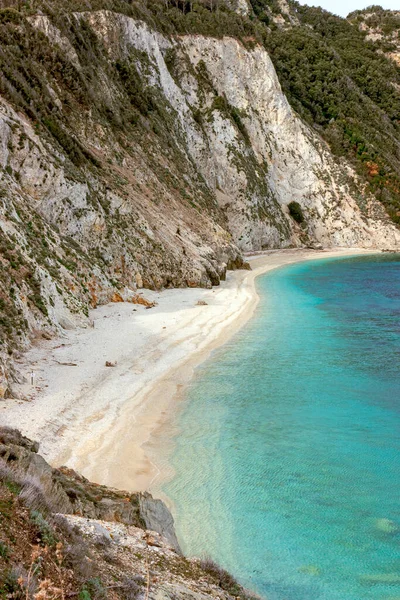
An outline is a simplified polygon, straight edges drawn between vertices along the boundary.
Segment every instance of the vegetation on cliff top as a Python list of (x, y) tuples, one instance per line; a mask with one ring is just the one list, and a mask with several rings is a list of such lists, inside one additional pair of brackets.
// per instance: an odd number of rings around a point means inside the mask
[[(243, 17), (227, 12), (222, 3), (213, 3), (169, 2), (173, 7), (163, 13), (165, 20), (173, 24), (178, 33), (198, 33), (217, 36), (229, 35), (237, 37), (250, 46), (256, 42), (264, 45), (273, 60), (281, 85), (294, 109), (327, 141), (333, 154), (350, 160), (369, 188), (383, 204), (394, 222), (400, 225), (400, 67), (384, 54), (394, 48), (393, 43), (381, 41), (371, 42), (366, 39), (366, 32), (358, 29), (359, 13), (352, 13), (349, 20), (338, 17), (320, 8), (303, 6), (293, 1), (289, 2), (290, 14), (282, 13), (279, 3), (274, 0), (251, 0), (253, 14)], [(374, 7), (368, 23), (377, 23), (386, 34), (400, 29), (400, 14)], [(278, 24), (274, 18), (279, 14), (285, 25)]]
[(276, 68), (283, 88), (295, 110), (325, 138), (334, 154), (349, 159), (396, 223), (400, 224), (400, 67), (375, 48), (374, 43), (366, 41), (364, 32), (347, 20), (334, 16), (319, 8), (298, 7), (296, 14), (300, 20), (301, 26), (274, 30), (267, 38), (266, 44)]
[[(247, 45), (262, 43), (270, 53), (282, 85), (294, 109), (322, 135), (336, 156), (350, 159), (370, 188), (382, 202), (395, 223), (400, 222), (400, 67), (384, 54), (394, 46), (392, 42), (366, 40), (366, 33), (357, 27), (363, 12), (357, 11), (345, 19), (335, 16), (320, 8), (302, 6), (293, 0), (289, 3), (291, 15), (283, 14), (277, 0), (251, 0), (252, 13), (245, 17), (229, 10), (223, 1), (153, 0), (142, 2), (135, 0), (52, 0), (19, 1), (11, 0), (7, 4), (19, 7), (20, 13), (3, 11), (0, 16), (1, 36), (7, 48), (11, 28), (14, 42), (22, 48), (26, 46), (18, 37), (16, 24), (22, 15), (36, 12), (38, 8), (49, 15), (62, 29), (69, 28), (68, 35), (74, 34), (73, 21), (65, 21), (66, 15), (74, 11), (109, 9), (144, 20), (151, 26), (168, 35), (193, 33), (219, 37), (227, 35), (239, 38)], [(56, 49), (38, 54), (38, 33), (29, 32), (33, 37), (28, 52), (18, 58), (25, 66), (29, 55), (35, 61), (45, 61), (57, 77), (67, 78), (70, 90), (79, 102), (84, 102), (90, 93), (80, 76), (64, 64)], [(22, 66), (17, 67), (6, 53), (2, 65), (7, 88), (15, 87), (27, 106), (33, 104), (36, 91), (41, 88), (40, 78), (32, 79), (29, 90), (20, 82)], [(81, 163), (86, 152), (70, 137), (54, 116), (47, 116), (44, 124), (76, 163)], [(371, 6), (368, 24), (379, 26), (387, 35), (399, 28), (399, 15)], [(87, 34), (78, 41), (88, 53), (96, 51), (95, 40), (87, 27)], [(53, 100), (44, 97), (42, 105), (50, 112), (54, 111)], [(277, 25), (274, 19), (280, 13), (285, 25)], [(107, 107), (98, 106), (99, 110), (106, 111)], [(31, 108), (32, 117), (38, 114)]]

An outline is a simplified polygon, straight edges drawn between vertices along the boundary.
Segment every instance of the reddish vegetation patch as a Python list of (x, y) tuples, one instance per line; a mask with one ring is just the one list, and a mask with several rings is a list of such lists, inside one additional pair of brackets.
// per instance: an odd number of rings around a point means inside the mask
[(367, 162), (366, 165), (368, 168), (368, 174), (370, 177), (374, 177), (378, 175), (379, 173), (379, 166), (378, 164), (371, 161), (369, 162)]
[(64, 552), (66, 545), (61, 532), (54, 530), (57, 537), (51, 540), (51, 545), (47, 544), (40, 529), (35, 524), (31, 513), (21, 502), (18, 497), (18, 488), (13, 484), (0, 483), (0, 597), (15, 598), (32, 598), (40, 600), (65, 597), (74, 594), (77, 590), (73, 571), (64, 566), (65, 559)]

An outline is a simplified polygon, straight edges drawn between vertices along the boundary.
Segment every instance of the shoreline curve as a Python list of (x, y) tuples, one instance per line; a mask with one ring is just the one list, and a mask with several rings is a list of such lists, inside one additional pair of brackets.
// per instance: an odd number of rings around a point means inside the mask
[[(41, 442), (41, 453), (54, 466), (67, 465), (94, 482), (129, 491), (151, 490), (153, 494), (160, 495), (159, 485), (173, 474), (168, 464), (168, 457), (171, 450), (171, 428), (168, 436), (163, 429), (175, 413), (196, 367), (207, 359), (213, 350), (226, 342), (252, 317), (259, 300), (255, 285), (258, 276), (287, 265), (305, 261), (334, 257), (340, 258), (379, 253), (377, 249), (340, 248), (325, 250), (271, 250), (248, 257), (253, 270), (228, 272), (227, 281), (212, 289), (171, 289), (159, 293), (142, 290), (145, 297), (158, 302), (158, 306), (151, 310), (129, 304), (107, 305), (93, 311), (94, 328), (68, 331), (62, 339), (43, 340), (24, 355), (18, 366), (21, 373), (25, 375), (33, 370), (36, 376), (34, 389), (27, 383), (19, 385), (21, 395), (29, 400), (7, 400), (0, 411), (0, 424), (19, 428), (24, 434)], [(107, 359), (116, 362), (115, 368), (104, 368)]]

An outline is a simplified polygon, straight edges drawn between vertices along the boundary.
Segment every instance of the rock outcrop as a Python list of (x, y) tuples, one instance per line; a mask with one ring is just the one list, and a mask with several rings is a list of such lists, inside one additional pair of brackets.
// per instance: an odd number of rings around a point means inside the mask
[(64, 467), (58, 469), (52, 468), (38, 452), (39, 444), (28, 439), (14, 429), (0, 428), (0, 458), (7, 464), (18, 470), (19, 474), (30, 477), (33, 485), (42, 490), (46, 497), (50, 499), (52, 511), (64, 514), (73, 514), (92, 519), (97, 519), (116, 522), (152, 530), (162, 535), (175, 550), (180, 551), (174, 528), (173, 518), (169, 510), (161, 500), (155, 499), (148, 493), (129, 493), (93, 483), (71, 469)]
[(132, 494), (96, 485), (68, 469), (52, 469), (38, 453), (38, 444), (24, 437), (16, 430), (0, 428), (0, 500), (1, 508), (0, 531), (0, 593), (8, 597), (36, 599), (77, 597), (89, 600), (137, 600), (141, 599), (168, 600), (175, 598), (183, 600), (252, 600), (252, 598), (233, 577), (210, 560), (187, 559), (181, 554), (175, 535), (172, 517), (164, 504), (147, 494)]
[(386, 10), (378, 5), (372, 5), (365, 9), (355, 11), (349, 15), (350, 21), (355, 23), (361, 31), (366, 33), (366, 40), (374, 45), (378, 52), (383, 52), (400, 67), (400, 11), (390, 10)]

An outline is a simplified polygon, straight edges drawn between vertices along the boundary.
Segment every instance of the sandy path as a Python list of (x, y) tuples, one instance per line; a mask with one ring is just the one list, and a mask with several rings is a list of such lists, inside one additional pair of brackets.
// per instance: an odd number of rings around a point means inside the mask
[[(55, 466), (66, 464), (76, 469), (91, 480), (128, 490), (147, 490), (160, 476), (160, 469), (151, 458), (149, 442), (174, 408), (174, 402), (192, 375), (195, 367), (207, 357), (214, 348), (222, 344), (251, 317), (258, 301), (253, 280), (259, 275), (286, 264), (324, 257), (366, 253), (362, 250), (345, 249), (332, 251), (288, 250), (271, 252), (251, 258), (252, 271), (229, 272), (226, 282), (211, 290), (193, 289), (173, 289), (157, 293), (144, 290), (145, 297), (157, 301), (158, 305), (150, 310), (127, 303), (106, 305), (91, 312), (95, 327), (64, 332), (63, 338), (41, 342), (25, 355), (18, 366), (27, 379), (32, 369), (35, 374), (35, 385), (25, 384), (20, 390), (29, 401), (6, 400), (0, 409), (0, 423), (19, 428), (26, 435), (40, 441), (42, 454)], [(114, 368), (105, 368), (105, 361), (118, 362)], [(207, 306), (197, 306), (199, 299), (207, 302)], [(161, 455), (159, 465), (164, 463)]]

